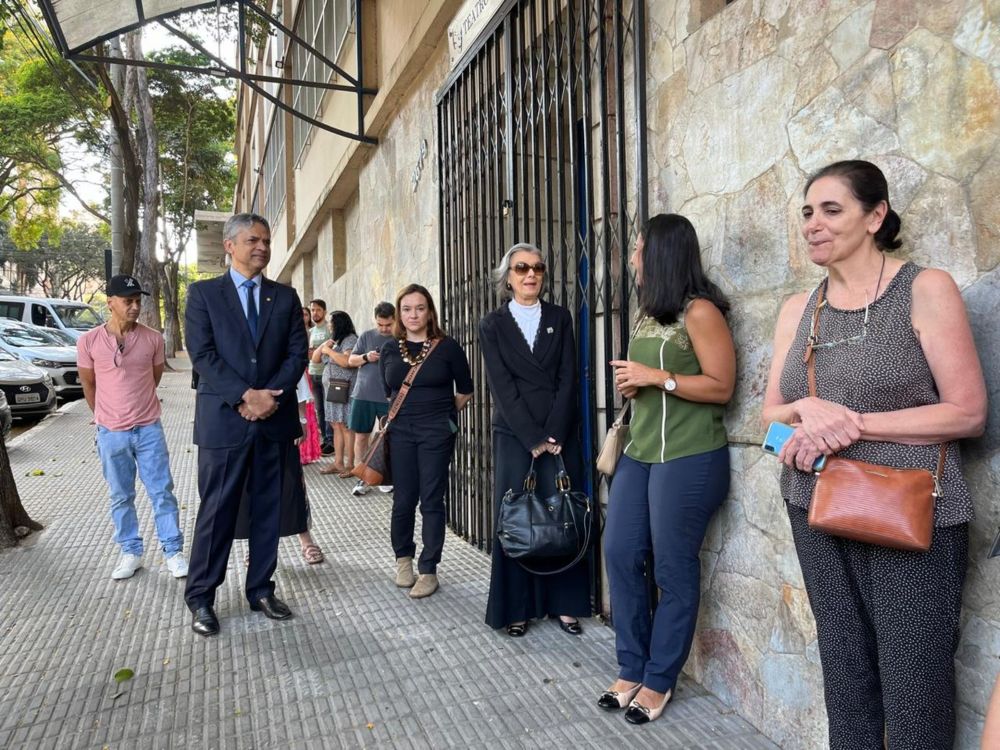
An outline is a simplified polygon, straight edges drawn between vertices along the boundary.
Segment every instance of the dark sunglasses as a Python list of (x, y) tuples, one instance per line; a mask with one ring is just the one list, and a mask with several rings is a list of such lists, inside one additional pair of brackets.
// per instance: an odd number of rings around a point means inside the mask
[(511, 270), (515, 272), (518, 276), (523, 276), (527, 274), (529, 270), (533, 270), (538, 275), (544, 274), (546, 270), (546, 264), (543, 262), (537, 262), (534, 264), (530, 264), (523, 262), (519, 262), (511, 266)]

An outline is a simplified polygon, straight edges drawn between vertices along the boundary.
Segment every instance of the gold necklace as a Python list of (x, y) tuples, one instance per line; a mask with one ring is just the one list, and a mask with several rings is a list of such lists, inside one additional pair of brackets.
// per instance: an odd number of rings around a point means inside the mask
[(419, 364), (425, 359), (430, 350), (433, 341), (429, 338), (424, 341), (419, 352), (415, 358), (411, 356), (407, 347), (405, 338), (400, 338), (398, 341), (401, 358), (406, 363), (412, 366)]

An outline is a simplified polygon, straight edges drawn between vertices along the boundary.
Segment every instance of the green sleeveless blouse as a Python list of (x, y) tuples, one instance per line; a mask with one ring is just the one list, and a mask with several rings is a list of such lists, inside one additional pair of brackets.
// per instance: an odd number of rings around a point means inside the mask
[[(714, 450), (727, 445), (727, 435), (723, 421), (724, 405), (691, 402), (668, 393), (656, 385), (640, 388), (634, 400), (626, 455), (635, 460), (646, 463), (659, 463)], [(683, 311), (675, 323), (663, 326), (651, 317), (644, 317), (637, 325), (629, 345), (628, 356), (630, 360), (678, 375), (699, 375), (702, 371), (686, 329)]]

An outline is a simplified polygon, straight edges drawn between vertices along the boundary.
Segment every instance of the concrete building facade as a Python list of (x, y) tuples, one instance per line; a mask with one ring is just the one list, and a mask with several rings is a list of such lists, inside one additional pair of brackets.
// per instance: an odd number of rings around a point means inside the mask
[[(732, 323), (739, 353), (738, 392), (728, 412), (734, 470), (731, 496), (713, 523), (703, 551), (702, 611), (688, 673), (785, 748), (823, 747), (826, 729), (816, 636), (778, 487), (778, 465), (759, 450), (760, 408), (770, 359), (773, 324), (784, 297), (815, 285), (822, 276), (807, 259), (798, 218), (806, 176), (827, 162), (848, 158), (870, 158), (887, 172), (894, 207), (903, 217), (904, 257), (950, 271), (964, 292), (992, 397), (987, 434), (962, 446), (979, 516), (972, 526), (959, 667), (959, 748), (976, 748), (987, 701), (1000, 664), (1000, 561), (985, 558), (1000, 517), (996, 502), (1000, 465), (1000, 347), (995, 324), (1000, 298), (1000, 3), (995, 0), (645, 0), (592, 4), (602, 12), (569, 25), (582, 30), (569, 47), (612, 30), (616, 12), (629, 19), (620, 49), (619, 110), (612, 111), (609, 137), (588, 143), (618, 143), (627, 178), (601, 182), (615, 200), (599, 200), (587, 226), (624, 227), (607, 246), (615, 256), (586, 255), (603, 268), (620, 268), (642, 216), (667, 211), (687, 214), (699, 231), (707, 267), (733, 301)], [(512, 13), (556, 24), (581, 4), (564, 0), (360, 0), (362, 85), (378, 91), (362, 97), (364, 132), (378, 141), (368, 145), (310, 127), (257, 96), (242, 95), (239, 111), (237, 210), (258, 209), (273, 221), (274, 253), (268, 274), (351, 314), (359, 328), (369, 325), (373, 305), (410, 281), (421, 282), (455, 309), (485, 304), (457, 287), (444, 245), (450, 235), (442, 225), (451, 178), (442, 179), (440, 111), (455, 80)], [(286, 24), (309, 37), (351, 75), (356, 75), (357, 16), (348, 0), (286, 0), (280, 11)], [(593, 338), (594, 442), (607, 424), (603, 354), (620, 345), (620, 320), (627, 320), (629, 279), (623, 276), (608, 306), (581, 307), (592, 319), (577, 326)], [(303, 93), (275, 86), (276, 94), (327, 123), (350, 131), (359, 121), (357, 97), (349, 92)], [(273, 42), (258, 64), (281, 75), (322, 77), (301, 52), (277, 49)], [(501, 227), (513, 218), (497, 203), (482, 218)], [(635, 211), (627, 220), (612, 210), (619, 204)], [(612, 328), (597, 325), (603, 314), (616, 317)], [(485, 87), (503, 78), (476, 78)], [(596, 117), (583, 125), (598, 131)]]

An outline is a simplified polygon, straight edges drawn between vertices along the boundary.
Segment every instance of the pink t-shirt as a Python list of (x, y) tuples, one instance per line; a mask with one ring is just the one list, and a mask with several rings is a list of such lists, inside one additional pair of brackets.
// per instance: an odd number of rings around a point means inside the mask
[(83, 334), (77, 342), (78, 368), (94, 369), (96, 382), (95, 409), (95, 423), (110, 430), (120, 431), (151, 424), (161, 417), (161, 409), (156, 390), (153, 367), (165, 363), (164, 343), (160, 333), (139, 323), (126, 334), (121, 351), (115, 336), (103, 324)]

